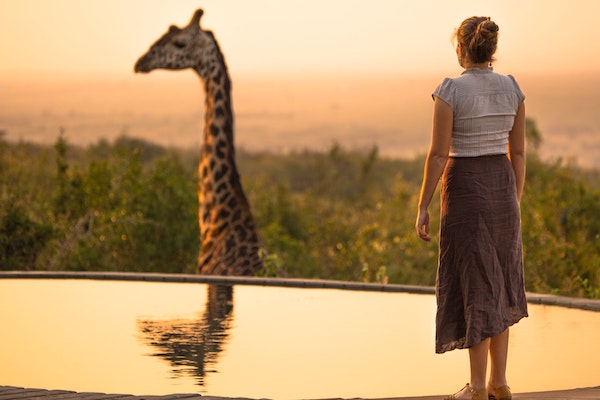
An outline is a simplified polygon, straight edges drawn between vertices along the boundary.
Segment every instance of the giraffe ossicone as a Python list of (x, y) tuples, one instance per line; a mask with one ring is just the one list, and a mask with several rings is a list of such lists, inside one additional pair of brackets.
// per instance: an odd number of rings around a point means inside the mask
[(254, 275), (263, 267), (262, 260), (265, 253), (264, 245), (258, 233), (255, 220), (242, 187), (236, 163), (233, 139), (234, 120), (231, 102), (231, 81), (223, 54), (212, 32), (200, 28), (200, 20), (204, 11), (199, 9), (194, 14), (189, 24), (182, 29), (172, 25), (135, 64), (134, 71), (144, 73), (157, 69), (177, 70), (192, 69), (198, 74), (204, 86), (205, 96), (205, 116), (202, 146), (200, 155), (198, 192), (199, 204), (200, 250), (197, 273), (215, 275)]

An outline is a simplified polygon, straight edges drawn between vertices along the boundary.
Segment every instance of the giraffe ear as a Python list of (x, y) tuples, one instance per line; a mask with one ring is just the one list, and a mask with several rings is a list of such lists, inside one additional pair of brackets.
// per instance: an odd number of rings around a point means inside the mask
[(197, 9), (199, 10), (196, 10), (189, 24), (190, 28), (194, 26), (199, 28), (200, 24), (200, 19), (202, 16), (204, 12), (202, 9)]

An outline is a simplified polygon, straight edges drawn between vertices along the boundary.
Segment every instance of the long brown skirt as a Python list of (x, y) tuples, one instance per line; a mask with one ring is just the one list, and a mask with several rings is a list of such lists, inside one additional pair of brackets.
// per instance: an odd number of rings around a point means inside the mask
[(436, 354), (459, 348), (468, 348), (500, 333), (527, 315), (527, 305), (524, 286), (520, 210), (517, 198), (514, 172), (506, 154), (467, 158), (450, 158), (442, 177), (441, 198), (441, 217), (439, 261), (436, 283), (437, 309), (436, 322)]

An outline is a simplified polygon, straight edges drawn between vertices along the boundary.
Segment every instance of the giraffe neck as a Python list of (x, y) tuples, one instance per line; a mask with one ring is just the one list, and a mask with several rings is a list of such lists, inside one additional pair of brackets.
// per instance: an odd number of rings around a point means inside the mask
[(199, 74), (204, 83), (205, 97), (205, 114), (204, 137), (204, 144), (218, 144), (221, 146), (225, 146), (233, 152), (234, 147), (233, 144), (233, 112), (231, 102), (231, 82), (225, 64), (219, 67), (215, 67), (212, 74), (204, 78)]
[(205, 94), (205, 118), (203, 146), (201, 152), (199, 170), (199, 223), (202, 246), (199, 263), (199, 272), (207, 274), (234, 275), (253, 275), (261, 266), (258, 250), (262, 244), (256, 233), (255, 223), (246, 197), (241, 185), (235, 159), (233, 140), (233, 114), (231, 104), (231, 86), (229, 77), (224, 62), (210, 67), (211, 74), (203, 78), (201, 72), (206, 72), (206, 68), (202, 71), (197, 71), (204, 82)]
[(221, 192), (225, 194), (232, 192), (228, 187), (236, 192), (239, 185), (239, 179), (234, 157), (233, 134), (233, 114), (230, 96), (230, 81), (226, 69), (223, 65), (220, 69), (213, 69), (211, 76), (202, 77), (206, 70), (198, 72), (204, 82), (205, 96), (205, 115), (203, 141), (200, 157), (199, 174), (199, 193), (200, 209), (199, 222), (202, 242), (210, 238), (210, 228), (216, 223), (218, 218), (213, 211), (222, 207), (230, 199), (220, 196)]

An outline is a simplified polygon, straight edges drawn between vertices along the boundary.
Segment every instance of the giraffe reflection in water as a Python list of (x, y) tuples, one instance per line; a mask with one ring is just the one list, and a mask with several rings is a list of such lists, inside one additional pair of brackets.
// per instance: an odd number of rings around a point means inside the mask
[(150, 355), (163, 359), (171, 364), (174, 377), (187, 375), (195, 377), (199, 385), (203, 386), (206, 373), (214, 372), (219, 356), (228, 340), (229, 332), (233, 319), (233, 287), (228, 285), (209, 285), (206, 308), (203, 314), (197, 319), (145, 320), (141, 320), (137, 323), (141, 341), (153, 349)]

